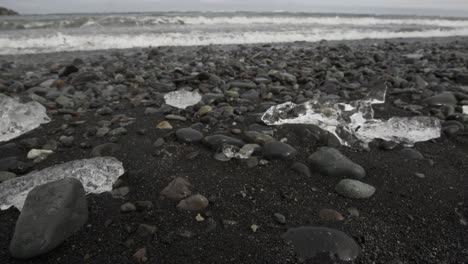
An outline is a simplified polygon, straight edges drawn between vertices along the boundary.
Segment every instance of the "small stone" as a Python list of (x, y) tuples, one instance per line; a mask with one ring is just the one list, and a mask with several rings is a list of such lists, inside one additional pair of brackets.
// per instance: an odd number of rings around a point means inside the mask
[(439, 94), (425, 99), (423, 102), (423, 103), (431, 105), (453, 105), (457, 104), (457, 100), (454, 94), (450, 92), (446, 92)]
[(274, 142), (275, 140), (274, 138), (261, 132), (255, 131), (244, 131), (244, 136), (246, 139), (246, 141), (258, 144), (263, 145), (268, 142)]
[(32, 149), (28, 152), (27, 157), (29, 159), (35, 159), (41, 157), (46, 157), (53, 153), (54, 152), (50, 150), (38, 149)]
[(414, 173), (415, 176), (419, 178), (425, 178), (425, 174), (421, 173)]
[(286, 219), (285, 216), (279, 213), (275, 213), (274, 216), (275, 220), (279, 223), (281, 224), (285, 224), (286, 223)]
[(120, 211), (124, 213), (127, 213), (131, 212), (136, 211), (137, 208), (136, 207), (133, 203), (128, 202), (120, 206)]
[(145, 224), (140, 224), (137, 229), (136, 233), (141, 237), (149, 237), (155, 234), (157, 230), (156, 226), (149, 225)]
[(408, 159), (414, 159), (419, 160), (424, 159), (424, 156), (418, 151), (412, 148), (405, 148), (399, 151), (400, 155)]
[(260, 227), (255, 224), (252, 224), (250, 227), (253, 232), (255, 233), (259, 228)]
[(113, 156), (115, 156), (113, 155), (120, 151), (120, 145), (113, 143), (106, 143), (97, 146), (92, 149), (91, 156), (94, 157)]
[(173, 129), (172, 125), (167, 121), (163, 121), (159, 123), (156, 127), (158, 129)]
[(208, 207), (209, 203), (208, 199), (204, 196), (199, 194), (195, 195), (193, 195), (183, 200), (181, 200), (177, 206), (177, 208), (190, 211), (197, 211), (202, 210)]
[(242, 130), (241, 129), (233, 128), (232, 130), (231, 128), (231, 133), (238, 135), (242, 133)]
[(197, 214), (195, 218), (197, 222), (201, 222), (205, 220), (205, 219), (201, 214)]
[(164, 145), (165, 141), (163, 138), (159, 138), (153, 143), (153, 147), (158, 148), (159, 148)]
[(197, 130), (196, 130), (192, 128), (181, 128), (176, 131), (176, 134), (177, 138), (183, 142), (188, 143), (193, 143), (200, 142), (203, 138), (203, 134)]
[(309, 156), (308, 161), (315, 167), (320, 170), (323, 174), (336, 177), (354, 177), (360, 179), (365, 177), (365, 172), (364, 168), (357, 164), (353, 162), (346, 157), (337, 150), (333, 148), (327, 147), (321, 147), (320, 149)]
[(161, 191), (160, 196), (162, 198), (166, 198), (172, 200), (180, 200), (185, 198), (191, 195), (191, 190), (192, 186), (186, 179), (181, 177), (178, 177), (173, 180)]
[(355, 217), (359, 217), (360, 215), (360, 213), (358, 209), (354, 207), (351, 207), (347, 209), (348, 213), (352, 216)]
[(274, 141), (272, 142), (268, 142), (264, 144), (263, 149), (263, 153), (266, 158), (271, 159), (283, 159), (283, 160), (292, 158), (297, 154), (297, 150), (288, 144), (282, 142)]
[(340, 221), (344, 220), (344, 218), (342, 214), (335, 210), (331, 209), (323, 209), (319, 212), (319, 216), (323, 219), (329, 221)]
[(375, 192), (375, 187), (372, 186), (368, 184), (356, 180), (350, 179), (343, 179), (337, 184), (335, 188), (336, 192), (346, 197), (351, 198), (358, 198), (356, 199), (368, 198), (372, 196)]
[(147, 254), (147, 249), (145, 248), (141, 248), (133, 254), (132, 258), (135, 262), (140, 263), (146, 262), (148, 261)]
[(109, 133), (110, 129), (111, 128), (105, 127), (101, 127), (100, 129), (99, 127), (96, 133), (96, 136), (99, 137), (103, 137)]
[(151, 201), (138, 201), (134, 203), (136, 204), (135, 205), (137, 209), (137, 210), (141, 211), (148, 210), (152, 209), (154, 205), (153, 204)]
[(164, 117), (169, 120), (174, 120), (185, 121), (188, 119), (184, 117), (179, 115), (169, 114)]
[(114, 136), (125, 135), (127, 134), (127, 129), (126, 129), (123, 127), (118, 127), (120, 128), (116, 128), (110, 131), (109, 134), (110, 136)]
[(292, 169), (301, 175), (302, 175), (309, 178), (310, 177), (312, 176), (309, 167), (304, 164), (300, 162), (294, 162), (290, 169)]
[(72, 147), (74, 143), (74, 137), (72, 136), (61, 136), (59, 140), (62, 144), (63, 146), (68, 147)]
[(130, 191), (129, 187), (125, 186), (121, 187), (120, 187), (113, 190), (112, 191), (111, 193), (113, 198), (122, 198), (127, 195)]
[(212, 111), (212, 107), (208, 105), (206, 105), (202, 106), (197, 112), (196, 115), (199, 117), (205, 116), (208, 113)]

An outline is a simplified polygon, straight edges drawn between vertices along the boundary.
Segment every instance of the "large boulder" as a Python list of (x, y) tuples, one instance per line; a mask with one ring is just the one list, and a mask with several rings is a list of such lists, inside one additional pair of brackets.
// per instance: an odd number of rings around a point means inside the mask
[(24, 259), (31, 258), (51, 251), (63, 242), (86, 223), (88, 216), (88, 208), (84, 188), (80, 181), (74, 178), (65, 178), (60, 180), (37, 186), (29, 192), (24, 204), (22, 211), (16, 224), (14, 235), (10, 244), (10, 251), (13, 257)]

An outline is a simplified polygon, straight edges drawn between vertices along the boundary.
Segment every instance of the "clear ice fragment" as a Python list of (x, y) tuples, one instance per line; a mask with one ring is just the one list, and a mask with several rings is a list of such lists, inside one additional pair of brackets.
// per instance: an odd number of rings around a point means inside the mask
[(32, 172), (26, 175), (8, 180), (0, 184), (0, 209), (5, 210), (13, 206), (21, 210), (28, 193), (36, 186), (68, 177), (72, 177), (81, 181), (87, 194), (90, 193), (99, 193), (111, 191), (113, 183), (125, 172), (121, 162), (113, 157), (97, 157), (97, 158), (78, 160), (73, 161)]
[(464, 114), (468, 114), (468, 105), (466, 105), (462, 107), (462, 110)]
[(182, 109), (185, 109), (186, 107), (194, 105), (198, 103), (202, 98), (200, 94), (196, 91), (190, 92), (192, 91), (180, 90), (178, 91), (170, 92), (164, 95), (164, 97), (166, 104)]
[(42, 124), (50, 122), (50, 118), (47, 116), (45, 107), (37, 102), (33, 101), (26, 103), (21, 103), (17, 100), (0, 93), (0, 142), (8, 141), (34, 129), (38, 127)]
[(341, 144), (347, 146), (355, 148), (368, 148), (368, 144), (375, 138), (394, 141), (409, 146), (413, 145), (414, 143), (440, 137), (441, 129), (440, 121), (436, 118), (432, 117), (394, 117), (386, 121), (374, 119), (374, 112), (372, 108), (372, 104), (379, 104), (385, 102), (386, 86), (384, 82), (377, 82), (367, 96), (359, 100), (353, 101), (348, 104), (328, 99), (313, 99), (301, 104), (296, 104), (289, 102), (270, 107), (263, 115), (261, 119), (268, 125), (297, 124), (309, 124), (316, 125), (322, 129), (329, 132), (337, 137)]
[(247, 144), (240, 148), (237, 147), (232, 145), (224, 144), (222, 150), (223, 153), (226, 157), (230, 159), (234, 158), (239, 159), (247, 159), (252, 155), (255, 150), (256, 149), (252, 146), (255, 144)]

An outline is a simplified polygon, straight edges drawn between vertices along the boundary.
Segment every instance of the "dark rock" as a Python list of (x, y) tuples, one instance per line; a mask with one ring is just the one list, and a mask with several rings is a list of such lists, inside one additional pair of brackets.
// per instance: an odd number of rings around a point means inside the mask
[(427, 98), (423, 100), (423, 103), (430, 105), (453, 105), (457, 104), (457, 100), (454, 94), (450, 92), (446, 92)]
[(224, 144), (232, 145), (240, 147), (244, 145), (244, 142), (241, 140), (227, 136), (223, 135), (213, 135), (211, 136), (207, 136), (204, 138), (204, 142), (212, 148), (216, 149), (221, 147)]
[(71, 74), (79, 71), (79, 69), (74, 65), (69, 65), (65, 67), (59, 72), (59, 77), (65, 77)]
[(334, 261), (351, 261), (357, 258), (360, 254), (361, 250), (358, 244), (350, 237), (341, 231), (335, 229), (320, 227), (309, 227), (305, 226), (301, 227), (288, 229), (288, 231), (281, 236), (283, 239), (291, 243), (300, 258), (309, 261), (306, 263), (334, 263)]
[(88, 208), (84, 188), (79, 180), (72, 178), (67, 178), (42, 185), (36, 187), (30, 191), (25, 201), (22, 211), (16, 224), (14, 235), (10, 244), (10, 252), (16, 258), (24, 259), (34, 257), (46, 253), (50, 251), (59, 245), (85, 224), (88, 218)]
[(19, 15), (18, 13), (12, 10), (2, 7), (0, 7), (0, 16), (14, 16)]
[(83, 72), (78, 74), (74, 77), (74, 78), (71, 83), (74, 85), (82, 85), (90, 82), (99, 81), (100, 79), (100, 77), (94, 72)]
[(178, 129), (175, 134), (176, 134), (177, 138), (183, 142), (188, 143), (193, 143), (200, 142), (203, 138), (203, 134), (197, 130), (196, 130), (192, 128), (180, 128), (182, 129)]
[(91, 156), (94, 157), (112, 156), (120, 151), (121, 148), (120, 145), (113, 143), (107, 143), (99, 145), (95, 147), (94, 147), (91, 153)]
[(271, 142), (276, 140), (272, 137), (264, 133), (256, 131), (244, 131), (244, 136), (247, 142), (257, 143), (258, 144), (263, 145), (267, 142)]
[(308, 160), (311, 164), (313, 166), (320, 170), (323, 174), (336, 177), (354, 177), (359, 179), (365, 177), (366, 173), (364, 168), (350, 160), (342, 154), (337, 150), (333, 148), (327, 147), (322, 147), (317, 151), (310, 156), (309, 156)]
[(271, 159), (290, 159), (294, 157), (297, 153), (297, 150), (288, 144), (282, 142), (274, 141), (272, 142), (268, 142), (264, 144), (263, 149), (263, 153), (266, 158)]
[(275, 213), (274, 216), (275, 220), (279, 223), (281, 224), (285, 224), (286, 223), (286, 219), (285, 216), (279, 213)]
[(301, 175), (305, 176), (306, 177), (310, 177), (312, 176), (309, 167), (304, 164), (300, 162), (294, 162), (291, 167), (291, 169), (292, 169)]
[(405, 148), (399, 151), (400, 155), (404, 157), (404, 158), (411, 159), (416, 159), (421, 160), (419, 159), (424, 159), (423, 155), (418, 151), (412, 148)]
[(181, 177), (178, 177), (173, 180), (161, 191), (160, 196), (162, 198), (166, 198), (172, 200), (180, 200), (185, 198), (191, 195), (191, 190), (192, 186), (186, 179)]

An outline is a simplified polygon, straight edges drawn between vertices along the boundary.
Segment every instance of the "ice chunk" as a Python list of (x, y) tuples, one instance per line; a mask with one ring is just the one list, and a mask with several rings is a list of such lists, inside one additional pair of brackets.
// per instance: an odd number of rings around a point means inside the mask
[(202, 98), (200, 94), (196, 91), (191, 92), (189, 91), (184, 90), (180, 90), (178, 91), (170, 92), (164, 95), (164, 97), (166, 104), (179, 108), (184, 109), (189, 106), (191, 106), (197, 104)]
[(12, 206), (14, 206), (20, 210), (22, 209), (26, 197), (30, 190), (39, 185), (69, 177), (77, 178), (83, 185), (86, 193), (100, 193), (112, 190), (112, 184), (125, 172), (121, 162), (112, 157), (97, 157), (97, 158), (78, 160), (73, 161), (51, 167), (38, 171), (32, 172), (24, 176), (11, 179), (0, 184), (0, 209), (5, 210)]
[(50, 118), (47, 116), (45, 107), (37, 102), (33, 101), (26, 103), (21, 103), (17, 100), (0, 93), (0, 142), (8, 141), (34, 129), (40, 126), (41, 124), (50, 122)]
[(371, 105), (385, 102), (386, 86), (383, 81), (376, 84), (366, 97), (359, 100), (353, 101), (348, 104), (328, 99), (313, 99), (301, 104), (296, 104), (289, 102), (270, 107), (263, 115), (261, 119), (268, 125), (297, 124), (311, 124), (316, 125), (336, 136), (342, 145), (357, 148), (368, 148), (368, 143), (377, 138), (386, 140), (390, 140), (410, 146), (416, 142), (429, 140), (430, 139), (440, 137), (441, 127), (440, 121), (436, 118), (432, 117), (394, 117), (386, 121), (374, 119), (374, 112)]
[(463, 112), (464, 114), (468, 114), (468, 105), (466, 105), (462, 107)]
[(248, 159), (254, 152), (257, 145), (255, 144), (247, 144), (240, 148), (237, 147), (232, 145), (224, 144), (222, 148), (222, 151), (225, 156), (230, 159), (234, 158), (239, 159)]

